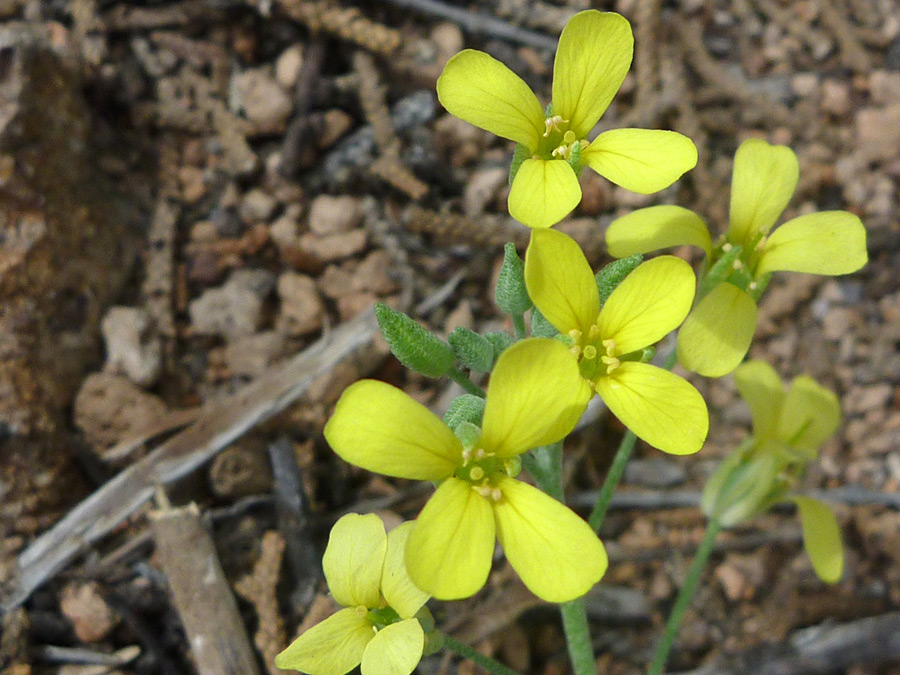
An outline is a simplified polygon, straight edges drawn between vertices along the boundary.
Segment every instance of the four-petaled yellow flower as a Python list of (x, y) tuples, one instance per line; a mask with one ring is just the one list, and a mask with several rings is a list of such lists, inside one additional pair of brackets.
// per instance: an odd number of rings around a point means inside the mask
[(375, 515), (347, 514), (337, 521), (331, 532), (323, 559), (324, 573), (333, 598), (345, 608), (305, 632), (275, 658), (277, 668), (297, 670), (312, 675), (343, 675), (361, 664), (362, 675), (407, 675), (415, 669), (423, 654), (425, 636), (420, 622), (415, 617), (429, 597), (411, 582), (405, 570), (404, 555), (413, 523), (404, 523), (387, 534), (381, 520)]
[(843, 573), (843, 554), (839, 528), (833, 512), (823, 501), (792, 493), (807, 465), (816, 458), (819, 447), (840, 425), (841, 413), (837, 397), (808, 376), (795, 377), (787, 390), (773, 367), (762, 361), (749, 361), (736, 368), (734, 375), (738, 390), (750, 408), (753, 421), (753, 436), (725, 460), (706, 485), (702, 502), (704, 513), (727, 528), (765, 511), (778, 502), (792, 502), (797, 505), (802, 525), (804, 545), (817, 575), (826, 582), (836, 583)]
[(590, 142), (586, 139), (620, 87), (631, 64), (634, 40), (629, 22), (618, 14), (587, 10), (574, 15), (562, 32), (554, 64), (551, 105), (546, 114), (537, 98), (525, 82), (502, 63), (481, 51), (465, 50), (450, 59), (437, 83), (438, 98), (450, 113), (474, 125), (519, 144), (518, 153), (526, 155), (512, 182), (508, 205), (511, 216), (531, 228), (548, 228), (563, 219), (582, 199), (577, 175), (585, 164), (617, 185), (646, 195), (666, 188), (697, 163), (697, 151), (691, 140), (673, 131), (628, 129), (605, 131)]
[(565, 602), (584, 595), (604, 574), (608, 560), (603, 545), (585, 521), (562, 504), (536, 488), (514, 478), (520, 467), (519, 455), (529, 449), (559, 441), (573, 429), (591, 394), (578, 375), (578, 368), (564, 344), (554, 340), (534, 338), (513, 345), (500, 355), (489, 383), (480, 437), (467, 448), (438, 417), (400, 390), (380, 381), (361, 380), (345, 390), (324, 433), (335, 452), (349, 463), (390, 476), (409, 479), (442, 481), (416, 520), (407, 548), (406, 563), (411, 580), (420, 588), (441, 600), (469, 597), (484, 586), (490, 570), (495, 544), (498, 538), (509, 561), (532, 593), (550, 602)]
[(761, 140), (751, 139), (741, 144), (735, 156), (732, 183), (729, 228), (714, 247), (706, 226), (698, 215), (678, 206), (656, 206), (638, 210), (613, 222), (606, 234), (610, 254), (618, 258), (684, 244), (702, 247), (707, 255), (707, 266), (713, 270), (719, 260), (730, 261), (724, 283), (715, 284), (699, 301), (678, 335), (678, 358), (683, 366), (702, 375), (716, 377), (729, 373), (742, 361), (747, 352), (755, 330), (757, 314), (756, 302), (774, 271), (790, 271), (829, 275), (841, 275), (858, 271), (867, 261), (865, 229), (857, 215), (844, 211), (830, 211), (806, 214), (791, 220), (770, 232), (792, 196), (798, 181), (799, 170), (796, 154), (787, 146), (773, 146)]
[(601, 310), (599, 292), (589, 264), (578, 244), (565, 234), (552, 230), (534, 230), (526, 255), (525, 279), (528, 292), (536, 307), (561, 334), (571, 338), (571, 353), (577, 358), (579, 379), (589, 382), (614, 414), (639, 437), (655, 447), (672, 454), (689, 454), (700, 450), (708, 431), (708, 413), (704, 400), (697, 390), (684, 379), (666, 370), (640, 361), (643, 351), (680, 325), (689, 311), (695, 291), (695, 277), (689, 265), (678, 258), (665, 256), (643, 263), (630, 273), (612, 293)]

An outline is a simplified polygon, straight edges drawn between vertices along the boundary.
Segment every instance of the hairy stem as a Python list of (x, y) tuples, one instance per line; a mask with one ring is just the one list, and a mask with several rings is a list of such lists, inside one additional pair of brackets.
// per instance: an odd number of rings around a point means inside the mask
[(486, 392), (475, 384), (461, 371), (455, 367), (447, 372), (447, 376), (462, 387), (467, 393), (484, 398), (486, 397)]

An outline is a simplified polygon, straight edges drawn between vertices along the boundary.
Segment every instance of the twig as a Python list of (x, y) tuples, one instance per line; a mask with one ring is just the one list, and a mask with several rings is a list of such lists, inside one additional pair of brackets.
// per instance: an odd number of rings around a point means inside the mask
[(321, 37), (314, 36), (306, 49), (293, 97), (294, 103), (293, 117), (287, 128), (282, 145), (281, 160), (278, 171), (285, 178), (294, 178), (301, 169), (307, 165), (310, 149), (315, 143), (315, 136), (309, 132), (312, 124), (308, 114), (313, 104), (316, 84), (319, 80), (325, 55), (325, 43)]
[(175, 604), (188, 637), (195, 666), (199, 675), (258, 675), (259, 670), (233, 595), (218, 558), (213, 541), (201, 523), (199, 510), (194, 503), (186, 507), (153, 511), (150, 516), (159, 563), (168, 580)]
[(278, 675), (282, 672), (274, 665), (275, 657), (286, 647), (286, 638), (284, 624), (279, 611), (276, 592), (285, 545), (285, 541), (281, 534), (275, 531), (268, 531), (263, 535), (261, 556), (254, 566), (252, 574), (242, 578), (235, 587), (236, 592), (253, 604), (257, 614), (258, 626), (253, 640), (262, 655), (267, 669), (271, 675)]
[(795, 631), (785, 643), (759, 645), (738, 654), (720, 656), (713, 664), (695, 670), (683, 672), (678, 675), (750, 675), (758, 673), (770, 673), (780, 675), (822, 675), (844, 671), (852, 666), (865, 663), (870, 665), (900, 658), (900, 612), (893, 612), (878, 616), (865, 618), (838, 625), (819, 625)]
[(826, 27), (839, 43), (842, 62), (857, 73), (869, 73), (872, 68), (868, 53), (858, 40), (854, 31), (855, 25), (850, 22), (832, 0), (831, 2), (823, 2), (819, 4), (819, 8), (822, 24)]
[(0, 608), (6, 611), (21, 604), (35, 589), (59, 571), (90, 543), (102, 537), (135, 512), (152, 497), (157, 485), (166, 485), (191, 472), (248, 430), (282, 410), (302, 395), (317, 378), (330, 372), (335, 365), (372, 344), (377, 327), (372, 310), (343, 325), (286, 363), (278, 364), (257, 380), (223, 401), (209, 406), (195, 423), (161, 445), (141, 460), (123, 471), (72, 510), (51, 529), (39, 537), (18, 557), (13, 576), (0, 592)]
[(360, 102), (367, 120), (372, 127), (376, 144), (381, 152), (381, 157), (369, 167), (372, 172), (393, 186), (401, 190), (414, 200), (419, 200), (427, 194), (429, 188), (417, 178), (402, 162), (400, 158), (401, 143), (392, 124), (390, 112), (385, 99), (385, 89), (380, 83), (379, 75), (372, 57), (365, 52), (357, 51), (353, 58), (354, 69), (359, 74), (359, 90)]
[(293, 445), (285, 436), (267, 446), (274, 480), (275, 505), (278, 527), (285, 540), (287, 559), (295, 584), (295, 592), (291, 594), (296, 606), (307, 606), (312, 599), (317, 585), (321, 577), (319, 553), (312, 540), (308, 516), (309, 508), (308, 499), (304, 489)]
[(314, 32), (324, 31), (340, 38), (354, 43), (370, 51), (386, 56), (392, 55), (401, 44), (402, 36), (400, 32), (394, 29), (373, 21), (363, 16), (357, 8), (343, 8), (331, 0), (277, 0), (277, 4), (291, 19), (304, 23)]
[(383, 0), (396, 6), (449, 20), (459, 24), (467, 33), (503, 39), (540, 49), (555, 50), (557, 43), (556, 39), (531, 31), (522, 29), (486, 14), (467, 11), (437, 0)]

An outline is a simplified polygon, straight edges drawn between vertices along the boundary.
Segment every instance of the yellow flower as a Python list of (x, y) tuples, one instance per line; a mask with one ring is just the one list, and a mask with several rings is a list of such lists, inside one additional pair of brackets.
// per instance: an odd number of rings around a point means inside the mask
[(681, 323), (689, 311), (694, 294), (695, 278), (690, 266), (679, 258), (664, 256), (641, 264), (615, 289), (601, 309), (598, 289), (589, 264), (577, 243), (565, 234), (552, 230), (534, 230), (526, 255), (525, 279), (528, 292), (536, 307), (561, 334), (571, 338), (571, 352), (579, 364), (579, 374), (601, 397), (613, 413), (640, 438), (663, 451), (675, 454), (689, 454), (700, 450), (708, 431), (708, 414), (702, 395), (684, 379), (668, 371), (640, 361), (643, 350), (657, 342)]
[(411, 580), (420, 588), (440, 599), (468, 598), (483, 587), (490, 571), (496, 537), (503, 547), (507, 558), (532, 593), (550, 602), (565, 602), (584, 595), (602, 576), (608, 564), (603, 546), (586, 522), (569, 509), (536, 488), (515, 479), (520, 464), (518, 456), (526, 450), (561, 440), (572, 430), (591, 396), (586, 386), (571, 387), (572, 377), (577, 375), (577, 366), (560, 341), (533, 338), (517, 343), (501, 354), (489, 383), (480, 438), (467, 448), (437, 416), (395, 387), (373, 380), (361, 380), (345, 390), (324, 432), (334, 451), (349, 463), (390, 476), (410, 479), (442, 481), (416, 520), (407, 548), (406, 563)]
[(792, 196), (798, 181), (799, 170), (796, 155), (787, 146), (773, 146), (761, 140), (751, 139), (741, 144), (735, 156), (728, 230), (714, 247), (705, 223), (694, 212), (675, 206), (657, 206), (638, 210), (613, 222), (607, 232), (607, 242), (611, 256), (622, 257), (679, 245), (694, 245), (705, 249), (708, 269), (727, 284), (713, 279), (710, 289), (701, 288), (697, 304), (679, 333), (678, 354), (680, 363), (688, 369), (706, 376), (717, 377), (729, 373), (744, 359), (752, 339), (757, 319), (756, 302), (768, 283), (772, 271), (790, 271), (828, 275), (840, 275), (855, 272), (867, 263), (865, 230), (858, 216), (845, 211), (831, 211), (807, 214), (793, 219), (770, 232)]
[(422, 657), (425, 636), (421, 624), (415, 617), (429, 597), (410, 581), (404, 566), (404, 554), (413, 523), (404, 523), (387, 534), (381, 520), (375, 515), (347, 514), (337, 521), (331, 532), (323, 559), (324, 573), (333, 598), (345, 608), (305, 632), (275, 658), (277, 668), (298, 670), (311, 675), (343, 675), (361, 664), (362, 675), (380, 675), (384, 673), (407, 675), (413, 671)]
[(545, 112), (527, 84), (503, 64), (481, 51), (465, 50), (450, 59), (437, 83), (438, 98), (448, 111), (467, 122), (519, 144), (517, 155), (525, 158), (512, 181), (508, 204), (511, 216), (532, 228), (548, 228), (563, 219), (582, 199), (577, 175), (585, 165), (622, 187), (645, 195), (664, 189), (697, 164), (696, 146), (686, 137), (671, 131), (632, 129), (610, 130), (588, 142), (587, 136), (608, 107), (631, 65), (634, 38), (628, 21), (618, 14), (587, 10), (574, 15), (561, 34), (554, 65), (551, 107)]
[(725, 460), (706, 485), (702, 500), (704, 512), (724, 526), (730, 527), (766, 510), (778, 502), (794, 502), (798, 508), (803, 531), (804, 545), (817, 575), (826, 582), (836, 583), (843, 573), (843, 555), (839, 526), (827, 503), (791, 492), (801, 478), (806, 466), (816, 458), (819, 446), (839, 427), (841, 416), (838, 398), (810, 377), (802, 376), (794, 378), (787, 390), (773, 367), (762, 361), (749, 361), (736, 368), (734, 375), (738, 390), (750, 408), (753, 421), (753, 436)]

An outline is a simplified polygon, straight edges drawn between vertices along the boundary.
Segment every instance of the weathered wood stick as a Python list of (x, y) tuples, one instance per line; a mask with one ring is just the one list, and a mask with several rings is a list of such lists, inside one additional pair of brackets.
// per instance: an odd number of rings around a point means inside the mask
[(230, 397), (205, 409), (197, 421), (165, 442), (137, 463), (124, 470), (82, 502), (20, 554), (13, 577), (0, 590), (0, 610), (6, 612), (22, 603), (34, 590), (70, 562), (75, 556), (133, 514), (152, 497), (157, 486), (169, 484), (194, 470), (248, 430), (282, 410), (301, 396), (317, 378), (329, 373), (335, 365), (371, 345), (377, 329), (374, 313), (370, 310), (339, 327), (299, 354), (275, 366), (258, 379)]
[(159, 564), (167, 578), (175, 604), (188, 638), (194, 664), (199, 675), (259, 675), (259, 670), (234, 597), (219, 560), (211, 537), (202, 524), (196, 503), (185, 507), (152, 511), (149, 517), (154, 536)]

